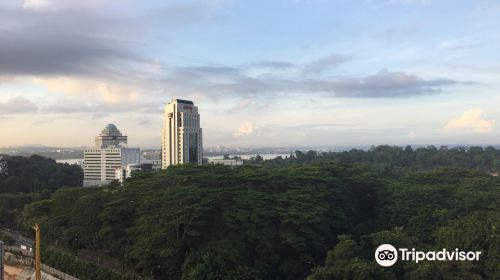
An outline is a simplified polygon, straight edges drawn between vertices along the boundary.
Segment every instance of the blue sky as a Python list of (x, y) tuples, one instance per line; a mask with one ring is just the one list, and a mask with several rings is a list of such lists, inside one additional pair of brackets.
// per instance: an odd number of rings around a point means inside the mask
[(200, 1), (144, 1), (10, 0), (0, 2), (0, 146), (35, 144), (66, 146), (90, 146), (94, 136), (108, 123), (114, 123), (128, 136), (130, 144), (146, 147), (159, 146), (163, 104), (173, 98), (192, 99), (201, 111), (205, 146), (318, 146), (396, 144), (500, 144), (500, 134), (496, 120), (500, 118), (500, 51), (500, 3), (496, 1), (382, 0)]

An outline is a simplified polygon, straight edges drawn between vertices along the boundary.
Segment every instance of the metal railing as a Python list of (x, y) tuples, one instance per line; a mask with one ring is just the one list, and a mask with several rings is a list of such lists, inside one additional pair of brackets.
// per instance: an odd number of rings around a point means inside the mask
[(34, 256), (32, 251), (22, 249), (17, 247), (11, 246), (4, 246), (5, 251), (8, 252), (27, 257), (33, 258)]

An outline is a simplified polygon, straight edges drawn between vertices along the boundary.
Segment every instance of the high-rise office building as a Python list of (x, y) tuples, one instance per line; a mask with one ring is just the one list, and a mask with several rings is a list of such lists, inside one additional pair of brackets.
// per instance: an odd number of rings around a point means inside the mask
[(174, 99), (165, 105), (162, 133), (162, 148), (161, 152), (162, 160), (162, 168), (164, 169), (171, 165), (191, 163), (202, 164), (203, 155), (202, 134), (202, 128), (200, 128), (200, 116), (198, 112), (198, 107), (191, 101), (178, 99)]
[(140, 149), (126, 147), (127, 143), (127, 136), (121, 134), (114, 124), (108, 124), (96, 138), (95, 141), (95, 148), (87, 149), (84, 152), (84, 186), (98, 186), (107, 184), (116, 179), (115, 178), (116, 169), (121, 169), (130, 164), (140, 164), (141, 158)]

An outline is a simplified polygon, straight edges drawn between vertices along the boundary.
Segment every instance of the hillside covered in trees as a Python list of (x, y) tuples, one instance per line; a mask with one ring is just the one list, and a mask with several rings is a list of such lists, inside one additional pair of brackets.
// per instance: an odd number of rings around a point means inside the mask
[(13, 156), (3, 156), (2, 172), (0, 174), (0, 227), (5, 228), (15, 228), (18, 224), (18, 218), (22, 212), (25, 205), (38, 200), (50, 197), (51, 193), (64, 186), (81, 186), (83, 178), (83, 171), (78, 165), (58, 164), (54, 160), (35, 155), (29, 157)]
[[(310, 279), (500, 279), (500, 178), (491, 175), (499, 170), (500, 152), (493, 148), (422, 148), (379, 146), (366, 151), (356, 150), (336, 153), (298, 152), (290, 157), (264, 161), (257, 157), (238, 167), (214, 166), (178, 166), (155, 172), (138, 172), (121, 187), (81, 188), (82, 173), (79, 167), (59, 164), (38, 156), (28, 158), (9, 157), (8, 174), (0, 177), (0, 227), (23, 229), (26, 235), (32, 234), (31, 225), (36, 222), (41, 224), (44, 241), (63, 248), (65, 252), (98, 252), (120, 260), (126, 267), (147, 279)], [(443, 248), (482, 251), (480, 262), (399, 262), (391, 268), (381, 268), (373, 259), (374, 248), (383, 243), (422, 250), (439, 250)], [(118, 276), (77, 259), (46, 248), (45, 262), (84, 279), (122, 279)]]
[(321, 152), (311, 151), (305, 152), (299, 151), (287, 158), (278, 157), (272, 160), (264, 160), (258, 156), (252, 159), (247, 163), (254, 164), (263, 164), (267, 166), (282, 166), (290, 164), (299, 164), (323, 161), (338, 161), (346, 163), (362, 163), (379, 172), (402, 173), (414, 171), (427, 170), (444, 167), (458, 167), (488, 171), (500, 171), (500, 151), (490, 146), (485, 148), (481, 147), (456, 147), (450, 148), (446, 146), (437, 147), (432, 146), (413, 148), (410, 146), (402, 147), (396, 146), (380, 145), (382, 146), (375, 146), (368, 150), (363, 150), (353, 149), (348, 151), (338, 152)]
[[(444, 279), (500, 279), (500, 180), (481, 170), (452, 167), (425, 171), (383, 172), (369, 164), (349, 164), (326, 159), (307, 162), (290, 162), (286, 164), (264, 163), (259, 166), (250, 165), (232, 168), (224, 166), (176, 166), (163, 171), (137, 173), (120, 188), (61, 188), (47, 199), (40, 199), (26, 206), (18, 221), (26, 228), (36, 221), (42, 225), (45, 240), (62, 244), (69, 248), (101, 251), (121, 260), (143, 276), (159, 279)], [(423, 250), (446, 248), (483, 251), (482, 259), (478, 262), (425, 262), (421, 263), (401, 262), (390, 268), (381, 268), (373, 260), (374, 248), (383, 243)]]
[(0, 174), (0, 194), (4, 193), (23, 192), (21, 193), (35, 192), (40, 193), (44, 191), (48, 192), (52, 192), (63, 186), (81, 186), (83, 179), (83, 171), (78, 165), (58, 164), (55, 160), (35, 155), (29, 157), (13, 156), (6, 156), (6, 170)]

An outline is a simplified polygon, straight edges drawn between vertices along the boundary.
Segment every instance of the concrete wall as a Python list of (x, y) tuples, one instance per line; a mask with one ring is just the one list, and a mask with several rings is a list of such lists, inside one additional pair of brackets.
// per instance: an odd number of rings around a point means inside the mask
[(43, 272), (54, 276), (60, 279), (65, 280), (79, 280), (79, 279), (70, 275), (64, 273), (58, 270), (46, 265), (42, 264), (41, 267)]
[[(6, 257), (5, 259), (6, 263), (15, 264), (21, 264), (27, 266), (34, 267), (34, 263), (33, 253), (25, 250), (22, 250), (18, 248), (9, 246), (5, 246), (5, 253)], [(41, 267), (42, 271), (46, 273), (54, 276), (62, 280), (80, 280), (77, 278), (72, 276), (58, 270), (49, 266), (42, 264)]]

